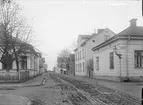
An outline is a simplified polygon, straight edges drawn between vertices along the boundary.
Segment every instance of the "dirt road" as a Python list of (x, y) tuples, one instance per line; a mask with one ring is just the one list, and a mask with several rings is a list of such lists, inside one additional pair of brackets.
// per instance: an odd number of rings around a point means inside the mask
[(54, 74), (46, 74), (41, 77), (41, 78), (28, 82), (30, 84), (31, 82), (31, 84), (37, 81), (42, 81), (43, 78), (46, 78), (45, 84), (43, 85), (34, 85), (24, 86), (22, 85), (18, 87), (11, 87), (3, 89), (0, 89), (0, 94), (7, 94), (7, 93), (19, 95), (24, 96), (30, 99), (33, 103), (33, 105), (140, 105), (140, 100), (137, 99), (133, 97), (127, 95), (123, 93), (118, 92), (115, 90), (110, 89), (106, 87), (101, 86), (98, 84), (95, 85), (89, 84), (84, 81), (79, 80), (66, 77), (66, 76)]

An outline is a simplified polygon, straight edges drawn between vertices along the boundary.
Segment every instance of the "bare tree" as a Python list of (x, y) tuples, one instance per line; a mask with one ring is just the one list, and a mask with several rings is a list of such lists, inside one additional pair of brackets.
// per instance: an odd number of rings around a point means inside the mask
[(0, 5), (3, 6), (6, 2), (9, 3), (13, 0), (0, 0)]
[(59, 67), (64, 68), (68, 70), (69, 70), (70, 57), (69, 59), (71, 52), (69, 49), (63, 49), (58, 56), (58, 58), (57, 62)]
[(75, 48), (77, 48), (77, 44), (76, 40), (72, 40), (74, 41), (72, 43), (69, 47), (72, 52), (74, 52)]
[(3, 3), (1, 7), (2, 7), (0, 11), (0, 43), (1, 41), (0, 49), (1, 53), (2, 53), (0, 61), (4, 66), (7, 71), (9, 71), (10, 68), (11, 70), (11, 66), (14, 60), (15, 62), (16, 60), (17, 72), (19, 69), (19, 61), (21, 54), (29, 52), (35, 52), (35, 51), (32, 45), (28, 44), (30, 40), (31, 35), (31, 31), (32, 32), (30, 27), (20, 13), (21, 9), (20, 9), (19, 5), (17, 5), (14, 1), (10, 0), (3, 0)]
[(89, 59), (87, 62), (86, 67), (88, 70), (93, 71), (93, 59)]
[(92, 71), (94, 70), (93, 63), (93, 59), (92, 58), (88, 60), (86, 64), (87, 72), (89, 76), (90, 77), (91, 77), (91, 73), (94, 73)]

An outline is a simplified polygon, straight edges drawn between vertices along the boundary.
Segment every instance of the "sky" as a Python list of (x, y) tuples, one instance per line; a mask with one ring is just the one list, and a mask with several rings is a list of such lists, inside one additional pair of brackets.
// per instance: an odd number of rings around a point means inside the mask
[(57, 55), (59, 54), (62, 49), (66, 48), (73, 49), (76, 42), (79, 34), (84, 34), (89, 35), (93, 33), (99, 28), (108, 28), (112, 30), (113, 32), (118, 33), (124, 29), (129, 26), (129, 20), (133, 18), (138, 18), (137, 25), (143, 25), (143, 20), (141, 8), (142, 8), (141, 0), (137, 1), (138, 0), (108, 0), (104, 1), (104, 0), (54, 0), (17, 0), (17, 3), (19, 3), (23, 9), (23, 14), (24, 16), (27, 20), (30, 25), (32, 25), (34, 37), (32, 42), (34, 46), (42, 52), (44, 57), (46, 58), (46, 62), (48, 65), (48, 69), (51, 70), (56, 64)]

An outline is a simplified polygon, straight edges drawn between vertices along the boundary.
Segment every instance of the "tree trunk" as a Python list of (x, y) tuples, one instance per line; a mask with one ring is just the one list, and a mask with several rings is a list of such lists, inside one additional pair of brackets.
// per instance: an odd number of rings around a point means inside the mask
[(16, 61), (16, 65), (18, 74), (19, 81), (20, 80), (20, 76), (19, 67), (19, 63), (17, 53), (16, 54), (14, 43), (12, 41), (12, 45), (15, 57)]
[(12, 43), (12, 45), (15, 57), (16, 60), (17, 72), (19, 71), (19, 63), (17, 54), (15, 50), (14, 43)]

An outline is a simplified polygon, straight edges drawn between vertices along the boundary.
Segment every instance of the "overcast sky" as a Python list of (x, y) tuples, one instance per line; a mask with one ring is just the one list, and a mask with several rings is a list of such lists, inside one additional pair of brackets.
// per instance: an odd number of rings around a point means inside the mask
[(21, 5), (23, 8), (24, 14), (25, 16), (28, 20), (29, 24), (33, 24), (34, 34), (35, 35), (33, 43), (39, 50), (43, 52), (45, 57), (46, 57), (46, 61), (49, 69), (52, 69), (53, 67), (56, 63), (56, 59), (57, 55), (62, 49), (71, 47), (73, 43), (75, 43), (77, 39), (79, 34), (92, 34), (94, 31), (94, 29), (103, 28), (108, 28), (115, 32), (116, 33), (118, 33), (125, 28), (129, 26), (129, 20), (132, 18), (137, 18), (139, 19), (137, 23), (137, 25), (143, 25), (141, 10), (141, 1), (133, 0), (128, 1), (120, 0), (120, 2), (117, 0), (108, 1), (100, 0), (99, 1), (95, 0), (17, 0)]

